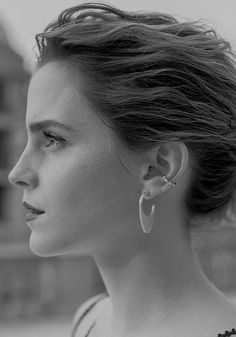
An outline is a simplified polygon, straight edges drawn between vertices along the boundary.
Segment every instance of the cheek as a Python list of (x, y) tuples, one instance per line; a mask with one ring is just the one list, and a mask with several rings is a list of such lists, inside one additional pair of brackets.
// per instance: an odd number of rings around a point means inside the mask
[(118, 211), (119, 207), (122, 208), (122, 201), (124, 199), (124, 188), (128, 187), (124, 177), (124, 172), (116, 158), (103, 152), (96, 151), (96, 153), (86, 152), (71, 153), (71, 155), (64, 159), (62, 164), (53, 165), (53, 167), (58, 167), (48, 179), (48, 181), (45, 180), (45, 192), (49, 210), (55, 216), (65, 219), (69, 217), (71, 222), (82, 219), (83, 222), (92, 221), (99, 216), (101, 221), (101, 216), (109, 211), (113, 214)]
[(41, 171), (41, 183), (39, 187), (39, 192), (46, 204), (46, 208), (48, 216), (44, 224), (34, 232), (42, 235), (39, 241), (40, 235), (34, 235), (31, 240), (33, 248), (37, 245), (50, 246), (51, 251), (64, 251), (68, 249), (77, 250), (79, 245), (81, 251), (88, 252), (89, 248), (95, 249), (96, 245), (117, 241), (120, 236), (123, 240), (124, 235), (127, 231), (131, 232), (127, 225), (134, 222), (138, 213), (136, 198), (136, 184), (127, 173), (121, 165), (119, 159), (110, 154), (106, 154), (103, 147), (99, 154), (98, 148), (93, 151), (76, 151), (63, 156), (63, 160), (58, 157), (56, 162), (55, 157), (53, 163), (48, 161)]

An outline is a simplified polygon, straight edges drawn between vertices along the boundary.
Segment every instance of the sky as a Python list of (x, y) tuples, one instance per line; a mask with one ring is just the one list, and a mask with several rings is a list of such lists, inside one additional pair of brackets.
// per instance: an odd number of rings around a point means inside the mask
[[(35, 55), (32, 48), (35, 44), (34, 36), (43, 30), (47, 24), (55, 18), (64, 9), (82, 3), (90, 1), (71, 0), (0, 0), (0, 21), (6, 29), (11, 46), (23, 57), (27, 68), (33, 69), (35, 61)], [(168, 13), (174, 15), (181, 20), (190, 19), (206, 19), (212, 27), (216, 29), (221, 36), (230, 41), (236, 52), (236, 0), (147, 0), (143, 1), (137, 0), (110, 0), (101, 2), (114, 5), (120, 9), (131, 10), (153, 10)]]

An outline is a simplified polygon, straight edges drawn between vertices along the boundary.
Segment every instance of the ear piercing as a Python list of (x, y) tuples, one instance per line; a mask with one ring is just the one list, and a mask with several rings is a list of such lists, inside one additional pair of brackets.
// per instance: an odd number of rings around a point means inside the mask
[(162, 178), (166, 184), (172, 186), (176, 186), (176, 182), (172, 182), (167, 179), (166, 176), (162, 176)]

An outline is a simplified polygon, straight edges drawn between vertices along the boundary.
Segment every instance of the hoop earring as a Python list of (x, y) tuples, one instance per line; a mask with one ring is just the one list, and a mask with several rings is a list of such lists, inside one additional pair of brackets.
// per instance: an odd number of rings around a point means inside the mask
[[(155, 205), (156, 204), (152, 205), (151, 213), (149, 215), (145, 215), (143, 208), (143, 201), (145, 197), (149, 195), (149, 194), (150, 193), (145, 191), (141, 196), (139, 200), (139, 213), (141, 226), (144, 233), (146, 233), (146, 234), (151, 232), (154, 222), (156, 210), (155, 209)], [(166, 176), (162, 176), (163, 181), (168, 185), (173, 187), (176, 186), (176, 182), (172, 182), (167, 179)]]
[(155, 216), (155, 205), (152, 205), (151, 213), (149, 215), (145, 215), (144, 213), (143, 206), (143, 202), (145, 195), (148, 195), (148, 192), (144, 192), (141, 196), (139, 200), (139, 211), (140, 221), (143, 232), (147, 234), (150, 233), (153, 227)]

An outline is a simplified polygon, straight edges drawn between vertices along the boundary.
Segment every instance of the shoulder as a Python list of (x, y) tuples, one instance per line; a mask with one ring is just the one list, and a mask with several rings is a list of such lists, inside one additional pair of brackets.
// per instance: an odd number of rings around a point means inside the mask
[(197, 311), (198, 315), (200, 324), (198, 322), (195, 327), (193, 320), (189, 326), (189, 330), (193, 329), (199, 336), (208, 337), (212, 336), (219, 337), (228, 337), (236, 335), (236, 307), (229, 298), (227, 298), (223, 293), (211, 302), (209, 299), (209, 305), (204, 305), (200, 311), (199, 307)]
[(102, 293), (94, 296), (85, 301), (77, 310), (74, 315), (72, 322), (72, 330), (71, 337), (83, 336), (83, 331), (86, 332), (93, 324), (96, 320), (99, 310), (99, 308), (101, 305), (108, 297), (106, 293)]

